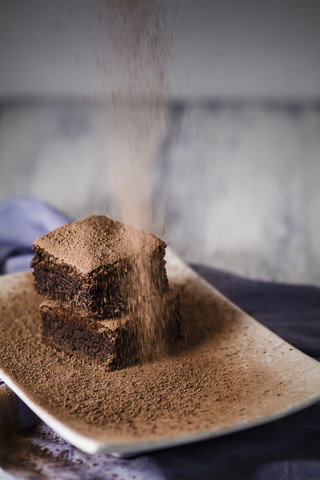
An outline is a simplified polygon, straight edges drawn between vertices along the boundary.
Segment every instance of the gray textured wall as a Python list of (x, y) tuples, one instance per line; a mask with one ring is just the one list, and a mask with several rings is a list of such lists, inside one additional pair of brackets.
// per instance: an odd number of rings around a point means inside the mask
[[(168, 87), (165, 93), (173, 102), (169, 108), (167, 128), (159, 142), (157, 158), (153, 169), (154, 203), (167, 220), (163, 235), (186, 260), (208, 263), (254, 277), (320, 284), (320, 111), (319, 107), (320, 89), (320, 3), (314, 0), (300, 2), (268, 1), (155, 0), (164, 7), (170, 51), (166, 59)], [(120, 214), (109, 151), (108, 108), (105, 98), (113, 92), (125, 70), (108, 41), (109, 32), (99, 22), (99, 12), (104, 10), (104, 2), (30, 0), (26, 1), (13, 0), (0, 3), (0, 96), (2, 100), (0, 123), (0, 200), (15, 195), (38, 196), (75, 217), (101, 211), (119, 218)], [(102, 60), (115, 68), (103, 71)]]
[[(165, 231), (158, 232), (188, 261), (208, 263), (253, 277), (320, 284), (320, 109), (315, 106), (303, 106), (292, 108), (284, 105), (244, 104), (201, 104), (169, 109), (167, 129), (160, 143), (157, 158), (153, 170), (155, 212), (165, 216)], [(65, 103), (29, 105), (3, 108), (0, 123), (0, 200), (15, 195), (36, 196), (42, 198), (76, 218), (95, 212), (103, 212), (120, 219), (120, 211), (116, 193), (115, 178), (109, 153), (109, 140), (107, 128), (108, 105), (75, 105)]]

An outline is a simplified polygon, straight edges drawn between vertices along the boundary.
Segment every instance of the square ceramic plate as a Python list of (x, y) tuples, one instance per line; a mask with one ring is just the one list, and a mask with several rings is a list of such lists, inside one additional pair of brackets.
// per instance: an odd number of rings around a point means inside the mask
[[(308, 406), (320, 399), (320, 364), (285, 342), (246, 314), (224, 297), (186, 265), (170, 250), (167, 254), (167, 269), (170, 282), (181, 289), (181, 313), (186, 342), (192, 339), (193, 346), (180, 354), (182, 359), (172, 358), (179, 369), (182, 364), (197, 372), (197, 378), (211, 393), (205, 396), (198, 390), (197, 408), (190, 412), (188, 421), (179, 421), (181, 410), (173, 402), (162, 411), (159, 403), (159, 414), (145, 421), (142, 432), (129, 430), (133, 426), (123, 424), (119, 432), (112, 423), (113, 413), (97, 429), (90, 424), (90, 410), (86, 418), (77, 418), (77, 407), (91, 409), (85, 395), (81, 395), (81, 405), (76, 406), (78, 396), (74, 394), (72, 411), (65, 413), (63, 408), (78, 387), (83, 392), (83, 376), (90, 376), (90, 366), (80, 367), (78, 372), (74, 370), (72, 389), (64, 377), (64, 386), (57, 392), (52, 386), (56, 385), (63, 370), (67, 371), (69, 367), (67, 356), (60, 355), (57, 364), (53, 358), (49, 369), (43, 360), (46, 355), (50, 356), (50, 348), (41, 345), (41, 321), (37, 309), (39, 301), (33, 289), (33, 280), (30, 272), (0, 277), (0, 376), (7, 384), (41, 419), (72, 444), (89, 453), (106, 452), (121, 456), (137, 455), (144, 452), (207, 439), (272, 421)], [(181, 383), (177, 391), (189, 395), (177, 370), (177, 380), (167, 379), (168, 385), (172, 382)], [(118, 373), (112, 374), (100, 368), (101, 381), (117, 379)], [(140, 375), (140, 365), (120, 374)], [(166, 422), (178, 426), (170, 432), (160, 427)], [(132, 400), (143, 410), (139, 395)], [(206, 361), (204, 369), (198, 369), (199, 361)], [(161, 369), (161, 362), (156, 362), (153, 369)], [(31, 362), (33, 381), (29, 382)]]

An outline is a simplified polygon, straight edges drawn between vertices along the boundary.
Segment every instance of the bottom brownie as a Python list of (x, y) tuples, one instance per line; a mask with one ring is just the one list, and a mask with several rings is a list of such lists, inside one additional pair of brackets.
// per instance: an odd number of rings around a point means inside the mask
[(148, 302), (138, 305), (131, 310), (130, 314), (114, 319), (98, 319), (77, 314), (70, 310), (62, 308), (60, 304), (52, 300), (47, 300), (40, 305), (40, 310), (42, 318), (42, 340), (46, 344), (67, 352), (72, 352), (90, 357), (112, 369), (119, 368), (155, 358), (165, 352), (170, 350), (177, 340), (180, 334), (180, 324), (179, 309), (180, 297), (178, 291), (169, 291), (168, 293), (154, 297)]

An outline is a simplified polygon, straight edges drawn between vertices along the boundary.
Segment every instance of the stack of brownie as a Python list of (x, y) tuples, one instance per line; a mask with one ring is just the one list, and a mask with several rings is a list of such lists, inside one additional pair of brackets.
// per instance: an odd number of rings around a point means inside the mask
[(90, 216), (54, 230), (36, 239), (33, 245), (35, 255), (30, 265), (34, 268), (35, 290), (46, 298), (40, 306), (42, 321), (42, 336), (45, 343), (68, 352), (78, 352), (104, 363), (110, 368), (116, 368), (132, 364), (154, 356), (160, 344), (172, 345), (179, 335), (179, 294), (169, 289), (164, 260), (166, 244), (159, 238), (103, 216)]

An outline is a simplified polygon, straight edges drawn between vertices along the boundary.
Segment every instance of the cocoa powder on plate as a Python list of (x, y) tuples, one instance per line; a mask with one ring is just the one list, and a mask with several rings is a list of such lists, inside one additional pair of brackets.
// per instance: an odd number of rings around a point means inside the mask
[(41, 344), (41, 320), (37, 309), (41, 298), (34, 292), (32, 274), (28, 272), (0, 278), (0, 368), (15, 381), (26, 394), (39, 405), (77, 432), (114, 445), (143, 442), (151, 442), (222, 428), (273, 412), (275, 408), (285, 408), (287, 401), (285, 397), (289, 393), (293, 402), (295, 394), (291, 386), (293, 377), (283, 368), (283, 353), (286, 353), (286, 364), (289, 370), (291, 361), (289, 346), (262, 327), (217, 295), (208, 292), (209, 287), (203, 286), (195, 276), (188, 274), (180, 285), (181, 291), (181, 311), (184, 340), (175, 353), (158, 361), (111, 372), (88, 358), (79, 358), (75, 355), (71, 356)]

